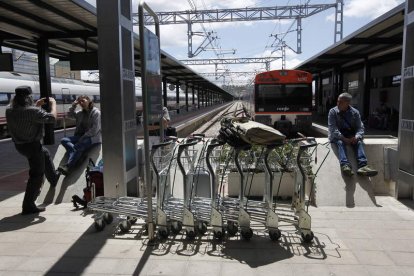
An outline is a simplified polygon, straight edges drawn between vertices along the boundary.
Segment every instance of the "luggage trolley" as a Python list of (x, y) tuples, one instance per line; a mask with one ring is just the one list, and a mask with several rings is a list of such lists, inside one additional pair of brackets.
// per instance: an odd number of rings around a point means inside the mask
[[(239, 198), (224, 197), (220, 196), (220, 190), (217, 184), (216, 171), (213, 167), (211, 160), (212, 160), (211, 154), (216, 148), (225, 144), (225, 142), (218, 139), (212, 139), (207, 147), (206, 156), (206, 162), (208, 170), (210, 174), (210, 188), (212, 192), (210, 203), (210, 224), (212, 228), (214, 238), (220, 240), (224, 238), (226, 229), (229, 236), (235, 236), (240, 226), (242, 236), (247, 240), (251, 238), (253, 233), (250, 227), (250, 216), (244, 209), (242, 204), (244, 199), (243, 198), (242, 192), (240, 192)], [(236, 156), (232, 159), (236, 160), (242, 148), (238, 148), (232, 153)], [(240, 164), (237, 164), (238, 168), (241, 169)], [(226, 168), (222, 170), (224, 175)], [(243, 186), (241, 183), (241, 190)]]
[[(238, 214), (236, 224), (228, 223), (228, 229), (233, 232), (235, 227), (236, 229), (240, 226), (240, 234), (245, 240), (249, 240), (254, 234), (249, 224), (253, 221), (263, 224), (269, 233), (269, 237), (273, 240), (279, 240), (281, 233), (278, 227), (278, 216), (273, 207), (273, 175), (269, 174), (269, 178), (265, 183), (263, 197), (262, 201), (248, 199), (246, 196), (247, 179), (245, 176), (245, 171), (249, 172), (249, 170), (243, 170), (240, 163), (240, 153), (244, 148), (235, 148), (234, 161), (238, 172), (240, 176), (240, 187), (238, 199), (230, 198), (223, 198), (223, 204), (225, 208), (226, 217), (231, 221), (234, 220), (236, 212)], [(265, 171), (271, 171), (268, 162), (269, 154), (274, 148), (284, 144), (280, 144), (270, 145), (265, 148), (264, 159), (264, 163)], [(258, 162), (253, 169), (252, 181), (253, 181), (254, 173), (257, 169)]]
[[(267, 230), (269, 235), (270, 239), (274, 241), (278, 240), (281, 236), (281, 232), (279, 229), (279, 219), (278, 215), (275, 211), (273, 201), (273, 182), (274, 176), (271, 170), (269, 162), (270, 153), (276, 148), (284, 145), (284, 143), (282, 142), (277, 144), (269, 145), (264, 148), (265, 152), (263, 158), (262, 164), (264, 168), (265, 174), (265, 179), (263, 197), (262, 201), (248, 200), (246, 202), (245, 207), (247, 211), (250, 215), (252, 220), (263, 224)], [(252, 178), (252, 182), (253, 180), (254, 174)]]
[[(197, 226), (195, 220), (194, 214), (191, 209), (191, 194), (192, 188), (190, 176), (192, 177), (195, 170), (195, 162), (197, 158), (197, 150), (194, 146), (198, 144), (202, 139), (199, 137), (186, 138), (182, 143), (177, 145), (173, 152), (173, 161), (177, 164), (182, 177), (182, 198), (177, 197), (174, 193), (176, 172), (176, 168), (172, 170), (170, 166), (160, 173), (160, 190), (159, 203), (157, 206), (157, 223), (160, 227), (158, 232), (163, 238), (167, 238), (171, 229), (173, 234), (178, 234), (184, 226), (188, 238), (194, 238), (196, 235)], [(185, 163), (183, 163), (183, 153), (185, 153)], [(170, 182), (172, 172), (174, 176)]]
[[(113, 220), (113, 214), (124, 216), (126, 218), (119, 223), (119, 227), (122, 232), (128, 232), (133, 224), (139, 219), (148, 220), (148, 202), (146, 197), (132, 197), (128, 196), (118, 197), (113, 197), (99, 196), (88, 203), (88, 208), (98, 213), (94, 217), (94, 223), (96, 230), (100, 231), (103, 230), (106, 224), (110, 224)], [(160, 190), (158, 178), (157, 179), (157, 196), (152, 198), (153, 219), (155, 219), (157, 215), (157, 211), (159, 192)], [(153, 159), (155, 151), (162, 148), (165, 148), (172, 145), (174, 141), (169, 141), (169, 142), (153, 145), (150, 158)], [(168, 159), (170, 158), (171, 152), (165, 149), (166, 157)], [(150, 193), (153, 191), (148, 191), (146, 192)]]
[(246, 204), (247, 200), (244, 194), (245, 188), (245, 179), (243, 170), (240, 163), (239, 157), (241, 152), (250, 149), (252, 145), (245, 144), (235, 147), (234, 146), (233, 160), (237, 170), (240, 175), (240, 185), (239, 194), (238, 198), (224, 197), (220, 197), (219, 203), (221, 206), (222, 213), (227, 222), (227, 231), (231, 236), (236, 234), (239, 228), (241, 236), (246, 240), (250, 240), (253, 235), (253, 231), (250, 226), (250, 215), (247, 211)]
[[(311, 230), (311, 217), (308, 212), (308, 210), (310, 199), (306, 201), (306, 185), (308, 177), (304, 167), (305, 165), (309, 165), (314, 154), (316, 160), (316, 149), (318, 144), (314, 137), (303, 137), (305, 138), (291, 139), (288, 143), (298, 147), (294, 162), (295, 163), (294, 170), (294, 186), (292, 198), (292, 203), (289, 205), (278, 204), (277, 202), (273, 202), (273, 196), (268, 199), (272, 200), (272, 205), (278, 216), (280, 221), (291, 223), (296, 226), (299, 231), (304, 242), (311, 242), (315, 236)], [(313, 187), (314, 183), (314, 179), (325, 161), (329, 153), (329, 149), (325, 156), (311, 179), (310, 196), (312, 196)], [(266, 178), (273, 182), (274, 173), (270, 168), (268, 159), (267, 163)], [(284, 172), (280, 169), (277, 173), (281, 181)], [(294, 149), (293, 147), (286, 162), (293, 161), (289, 159)], [(281, 167), (286, 169), (287, 165), (286, 163), (281, 165)], [(277, 198), (281, 182), (279, 180), (279, 187), (276, 196)]]
[(190, 188), (189, 194), (190, 198), (189, 206), (195, 217), (196, 223), (196, 228), (197, 232), (203, 235), (208, 231), (207, 226), (211, 224), (211, 214), (212, 216), (211, 203), (212, 199), (217, 198), (216, 194), (218, 190), (211, 186), (212, 178), (214, 181), (215, 174), (210, 172), (207, 164), (209, 157), (207, 152), (213, 142), (214, 139), (203, 140), (203, 143), (197, 155), (197, 162), (195, 162), (195, 166), (193, 171), (191, 171), (187, 174), (188, 178), (188, 184)]

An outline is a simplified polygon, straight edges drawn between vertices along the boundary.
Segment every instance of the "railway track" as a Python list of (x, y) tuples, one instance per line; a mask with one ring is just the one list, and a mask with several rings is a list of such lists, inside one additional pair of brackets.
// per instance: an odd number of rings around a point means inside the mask
[(220, 127), (220, 122), (222, 118), (228, 116), (237, 117), (246, 116), (245, 109), (242, 103), (243, 102), (235, 102), (235, 103), (224, 110), (220, 112), (207, 123), (193, 132), (193, 134), (197, 133), (198, 134), (203, 134), (207, 137), (215, 137), (218, 133), (221, 126)]

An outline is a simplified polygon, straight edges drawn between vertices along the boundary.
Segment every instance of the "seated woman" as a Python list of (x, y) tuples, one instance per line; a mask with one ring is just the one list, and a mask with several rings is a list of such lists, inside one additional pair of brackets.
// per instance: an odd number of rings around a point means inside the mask
[[(99, 109), (95, 107), (93, 102), (87, 95), (83, 95), (74, 101), (68, 112), (68, 116), (76, 120), (76, 127), (74, 135), (75, 136), (65, 137), (61, 139), (61, 143), (65, 148), (68, 154), (68, 159), (66, 164), (59, 166), (58, 170), (63, 174), (67, 175), (70, 169), (75, 166), (85, 152), (93, 146), (102, 142), (101, 131), (101, 113)], [(81, 110), (76, 111), (76, 108), (79, 103)]]

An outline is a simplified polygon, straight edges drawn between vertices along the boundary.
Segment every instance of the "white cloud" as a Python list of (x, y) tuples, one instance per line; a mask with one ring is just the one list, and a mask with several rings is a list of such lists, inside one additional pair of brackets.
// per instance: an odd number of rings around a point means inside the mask
[[(370, 0), (350, 0), (345, 2), (344, 9), (344, 16), (347, 17), (362, 18), (366, 17), (372, 19), (376, 18), (381, 15), (387, 12), (401, 3), (405, 0), (378, 0), (374, 1)], [(335, 14), (331, 14), (325, 18), (329, 21), (335, 21)]]

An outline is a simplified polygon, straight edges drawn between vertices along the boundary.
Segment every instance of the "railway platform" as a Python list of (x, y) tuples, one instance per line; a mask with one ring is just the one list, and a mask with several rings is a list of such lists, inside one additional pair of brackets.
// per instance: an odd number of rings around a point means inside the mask
[[(63, 195), (60, 201), (43, 202), (39, 197), (38, 203), (46, 204), (46, 211), (37, 215), (24, 216), (20, 215), (25, 182), (28, 173), (25, 160), (18, 155), (11, 143), (0, 142), (2, 148), (0, 155), (2, 167), (0, 178), (0, 275), (193, 275), (330, 275), (414, 275), (414, 265), (412, 261), (414, 254), (414, 204), (410, 201), (398, 201), (394, 197), (373, 195), (376, 204), (365, 205), (356, 200), (351, 207), (342, 200), (337, 204), (326, 204), (318, 207), (310, 206), (309, 212), (312, 217), (312, 227), (315, 237), (311, 244), (303, 243), (295, 228), (288, 224), (281, 224), (282, 236), (278, 242), (273, 242), (258, 228), (253, 225), (254, 235), (250, 242), (243, 241), (239, 235), (225, 239), (222, 243), (214, 242), (211, 234), (197, 238), (192, 241), (186, 240), (183, 233), (150, 246), (143, 230), (142, 222), (134, 225), (128, 233), (119, 233), (114, 223), (100, 232), (96, 232), (93, 224), (92, 213), (82, 210), (76, 210), (64, 195), (73, 192), (67, 188), (75, 184), (82, 188), (85, 183), (71, 184), (64, 189), (61, 184), (52, 190), (46, 182), (41, 193), (47, 194)], [(346, 185), (331, 185), (332, 176), (319, 179), (322, 187), (331, 187), (325, 196), (330, 196), (334, 199), (345, 193), (349, 194)], [(361, 185), (355, 182), (356, 188), (352, 195), (357, 199), (368, 191), (357, 188)], [(57, 146), (48, 146), (52, 154), (55, 158), (59, 150)], [(56, 136), (57, 141), (64, 134), (60, 132)]]

